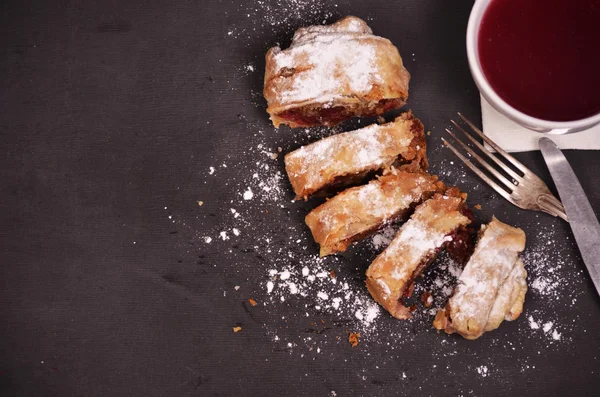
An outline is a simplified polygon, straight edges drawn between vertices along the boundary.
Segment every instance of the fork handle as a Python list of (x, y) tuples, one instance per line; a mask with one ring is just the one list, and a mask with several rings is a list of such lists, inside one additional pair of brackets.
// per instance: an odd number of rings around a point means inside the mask
[(540, 149), (554, 181), (568, 218), (569, 222), (582, 257), (598, 293), (600, 296), (600, 224), (588, 199), (576, 175), (564, 155), (552, 140), (543, 136), (539, 141)]

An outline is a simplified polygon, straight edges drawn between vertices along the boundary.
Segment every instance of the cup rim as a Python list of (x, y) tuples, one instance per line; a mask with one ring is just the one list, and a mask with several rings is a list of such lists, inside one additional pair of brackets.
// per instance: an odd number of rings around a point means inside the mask
[(516, 109), (510, 105), (496, 93), (487, 80), (482, 70), (479, 58), (478, 49), (478, 37), (479, 29), (483, 15), (488, 6), (493, 0), (476, 0), (471, 12), (468, 23), (466, 39), (467, 55), (469, 64), (473, 78), (481, 93), (490, 104), (502, 113), (515, 120), (527, 126), (531, 126), (546, 131), (556, 130), (555, 133), (567, 132), (571, 130), (581, 130), (592, 126), (600, 122), (600, 113), (581, 119), (569, 121), (553, 121), (536, 118), (528, 115)]

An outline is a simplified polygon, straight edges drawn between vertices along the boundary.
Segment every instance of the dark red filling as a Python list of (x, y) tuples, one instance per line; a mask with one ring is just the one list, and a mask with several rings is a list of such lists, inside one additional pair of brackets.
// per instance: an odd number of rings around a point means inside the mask
[(335, 107), (331, 108), (323, 108), (313, 114), (306, 114), (302, 108), (288, 110), (278, 115), (280, 117), (288, 121), (293, 122), (301, 126), (308, 126), (320, 124), (337, 124), (351, 117), (348, 113), (350, 113), (343, 107)]
[[(428, 257), (419, 264), (413, 273), (412, 277), (406, 284), (407, 286), (403, 292), (401, 297), (401, 301), (406, 298), (410, 298), (414, 289), (414, 280), (421, 275), (424, 270), (437, 256), (443, 249), (446, 249), (451, 258), (458, 262), (459, 264), (464, 265), (468, 260), (473, 251), (474, 244), (472, 237), (472, 231), (465, 227), (460, 227), (446, 236), (450, 236), (452, 240), (440, 246)], [(460, 212), (472, 221), (474, 217), (472, 211), (464, 206)]]
[(378, 115), (393, 109), (402, 106), (399, 104), (403, 103), (398, 99), (384, 99), (380, 101), (379, 101), (377, 109), (369, 116), (373, 116)]
[[(456, 230), (451, 234), (452, 240), (447, 245), (446, 249), (451, 258), (462, 265), (466, 264), (474, 249), (474, 243), (472, 237), (472, 229), (468, 228), (461, 228)], [(472, 222), (474, 221), (474, 216), (471, 210), (465, 207), (460, 212)]]
[(458, 263), (462, 265), (466, 264), (473, 250), (473, 239), (471, 238), (471, 234), (467, 228), (455, 231), (452, 235), (452, 241), (448, 243), (446, 249), (451, 258)]
[(294, 123), (300, 126), (327, 125), (335, 125), (355, 116), (377, 116), (389, 110), (399, 107), (403, 102), (398, 99), (385, 99), (378, 102), (377, 106), (373, 109), (356, 112), (343, 106), (339, 106), (328, 108), (313, 109), (299, 108), (291, 109), (278, 114), (278, 117)]

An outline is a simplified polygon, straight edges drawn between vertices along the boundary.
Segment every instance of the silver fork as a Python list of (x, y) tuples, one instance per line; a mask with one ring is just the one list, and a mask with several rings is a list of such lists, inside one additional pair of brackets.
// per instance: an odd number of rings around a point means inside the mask
[(465, 164), (497, 192), (513, 204), (522, 209), (542, 211), (554, 216), (558, 216), (568, 221), (563, 205), (550, 191), (545, 183), (536, 175), (495, 143), (471, 122), (459, 112), (459, 117), (481, 138), (500, 155), (522, 173), (522, 176), (500, 160), (499, 156), (493, 154), (489, 151), (461, 126), (452, 119), (451, 123), (460, 131), (483, 153), (508, 175), (513, 179), (509, 180), (468, 146), (460, 140), (456, 136), (450, 129), (446, 128), (447, 132), (486, 170), (505, 186), (504, 188), (497, 183), (476, 166), (444, 138), (442, 140)]

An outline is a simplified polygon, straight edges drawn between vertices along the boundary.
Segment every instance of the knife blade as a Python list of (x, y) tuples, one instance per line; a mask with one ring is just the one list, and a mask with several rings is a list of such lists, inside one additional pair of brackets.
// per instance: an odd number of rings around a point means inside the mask
[(574, 236), (582, 257), (598, 293), (600, 296), (600, 224), (588, 199), (576, 175), (562, 152), (552, 140), (543, 136), (539, 141), (540, 150), (547, 165), (564, 207)]

